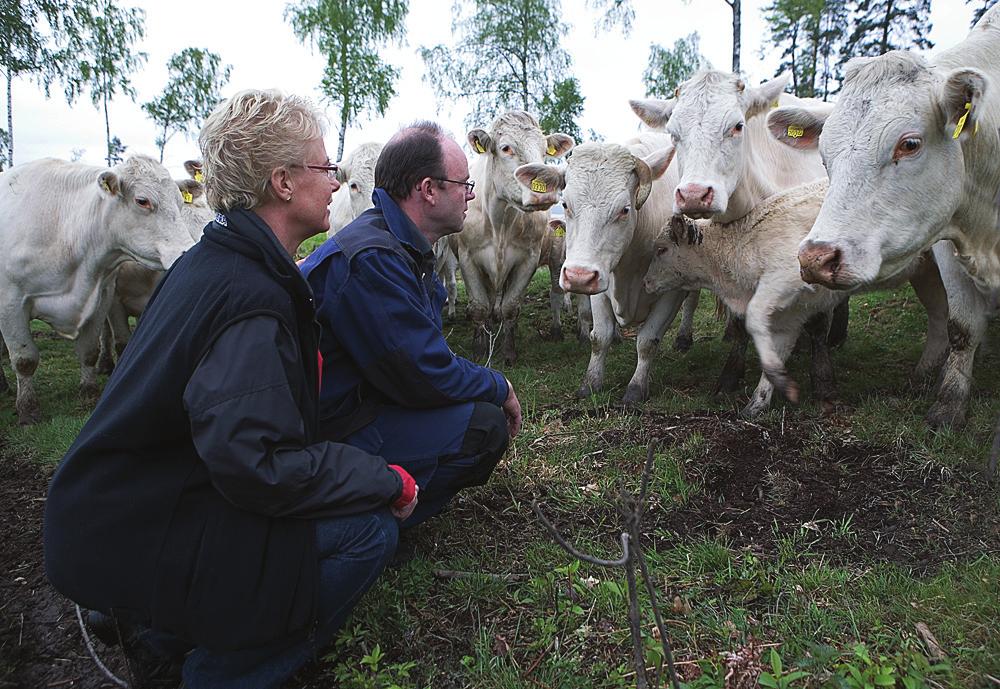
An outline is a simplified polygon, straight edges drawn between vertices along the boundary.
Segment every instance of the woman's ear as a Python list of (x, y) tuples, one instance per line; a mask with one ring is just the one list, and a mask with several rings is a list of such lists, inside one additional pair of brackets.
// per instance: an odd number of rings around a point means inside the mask
[(291, 201), (293, 192), (293, 187), (290, 173), (287, 167), (282, 166), (272, 170), (270, 178), (271, 191), (278, 200), (285, 201)]

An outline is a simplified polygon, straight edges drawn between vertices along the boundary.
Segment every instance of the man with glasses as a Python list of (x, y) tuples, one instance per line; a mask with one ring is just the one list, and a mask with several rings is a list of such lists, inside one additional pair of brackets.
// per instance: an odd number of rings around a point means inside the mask
[(405, 468), (418, 482), (420, 499), (415, 512), (401, 524), (405, 530), (440, 512), (460, 488), (484, 484), (521, 425), (521, 408), (511, 383), (500, 373), (453, 354), (443, 337), (441, 314), (446, 294), (434, 271), (433, 242), (462, 229), (469, 201), (475, 197), (466, 157), (457, 143), (432, 122), (418, 122), (398, 132), (384, 147), (375, 167), (374, 205), (324, 244), (300, 265), (316, 296), (317, 316), (322, 327), (320, 347), (324, 362), (320, 399), (321, 421), (329, 439), (353, 445)]

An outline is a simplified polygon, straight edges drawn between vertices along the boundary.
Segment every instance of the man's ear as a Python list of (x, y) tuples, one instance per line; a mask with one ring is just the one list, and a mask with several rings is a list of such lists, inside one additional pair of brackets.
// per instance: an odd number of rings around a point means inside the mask
[(565, 174), (563, 170), (553, 165), (548, 165), (537, 163), (530, 163), (518, 167), (515, 171), (515, 177), (521, 185), (537, 193), (552, 193), (563, 189), (565, 185)]
[(634, 113), (648, 126), (655, 129), (662, 129), (668, 121), (676, 104), (677, 98), (667, 100), (657, 99), (645, 99), (629, 100), (629, 104)]
[(467, 135), (468, 142), (474, 152), (481, 155), (490, 152), (494, 152), (494, 144), (488, 133), (482, 129), (477, 128), (469, 131)]
[(817, 148), (819, 137), (823, 129), (825, 122), (833, 108), (833, 104), (825, 103), (809, 108), (794, 106), (785, 106), (772, 111), (767, 115), (767, 126), (772, 136), (780, 142), (793, 148), (805, 150)]
[(634, 157), (635, 170), (638, 180), (635, 202), (636, 210), (641, 209), (650, 194), (652, 182), (662, 176), (672, 160), (675, 149), (673, 145), (668, 146), (651, 153), (644, 158)]
[(939, 102), (945, 121), (946, 135), (952, 139), (974, 136), (977, 128), (981, 102), (988, 85), (986, 78), (978, 69), (962, 68), (950, 72), (944, 84)]
[(791, 73), (785, 72), (777, 77), (745, 92), (743, 97), (745, 117), (748, 119), (773, 107), (784, 90), (791, 77)]

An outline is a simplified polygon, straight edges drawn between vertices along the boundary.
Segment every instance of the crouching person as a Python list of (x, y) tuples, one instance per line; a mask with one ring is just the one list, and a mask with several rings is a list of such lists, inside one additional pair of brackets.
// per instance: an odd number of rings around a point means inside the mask
[(44, 540), (47, 576), (60, 592), (94, 613), (89, 616), (104, 638), (123, 642), (133, 686), (165, 686), (182, 678), (187, 688), (277, 687), (332, 639), (397, 548), (397, 520), (409, 517), (418, 502), (409, 473), (355, 447), (318, 440), (319, 339), (310, 289), (291, 259), (302, 240), (329, 227), (328, 203), (338, 184), (323, 142), (322, 116), (309, 102), (274, 91), (244, 91), (217, 107), (200, 135), (210, 205), (219, 213), (197, 244), (180, 258), (162, 280), (93, 413), (54, 475), (46, 506)]

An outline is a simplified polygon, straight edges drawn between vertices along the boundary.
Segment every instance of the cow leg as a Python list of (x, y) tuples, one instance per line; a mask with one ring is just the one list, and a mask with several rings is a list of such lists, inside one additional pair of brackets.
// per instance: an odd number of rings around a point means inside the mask
[(448, 296), (448, 305), (447, 314), (450, 319), (454, 318), (458, 295), (456, 274), (458, 260), (450, 250), (445, 263), (445, 284)]
[(115, 360), (120, 356), (130, 337), (130, 330), (128, 322), (128, 315), (122, 302), (116, 297), (113, 301), (109, 309), (107, 318), (101, 329), (100, 338), (99, 355), (96, 367), (98, 373), (108, 375), (113, 371)]
[(914, 384), (922, 385), (933, 379), (935, 374), (940, 368), (948, 355), (949, 344), (948, 327), (948, 298), (937, 263), (932, 252), (927, 252), (910, 278), (910, 282), (918, 298), (926, 310), (928, 321), (925, 346), (913, 376)]
[(747, 327), (752, 335), (761, 362), (762, 372), (758, 385), (747, 404), (741, 411), (742, 415), (748, 418), (755, 418), (769, 409), (774, 388), (777, 387), (793, 404), (798, 402), (798, 388), (785, 369), (784, 363), (794, 348), (799, 333), (797, 328), (790, 331), (776, 331), (758, 330), (751, 327), (748, 313)]
[(504, 343), (502, 351), (504, 363), (512, 366), (516, 361), (516, 340), (518, 320), (524, 295), (536, 270), (539, 259), (539, 247), (535, 247), (533, 251), (522, 251), (514, 252), (508, 247), (507, 261), (513, 267), (504, 283), (504, 290), (500, 306), (501, 317), (504, 325)]
[(593, 318), (591, 306), (591, 299), (589, 295), (581, 294), (576, 295), (578, 319), (578, 340), (582, 343), (588, 343), (593, 326)]
[[(832, 316), (826, 312), (817, 313), (807, 320), (805, 324), (805, 329), (809, 336), (811, 349), (810, 378), (814, 396), (819, 403), (824, 414), (830, 414), (835, 410), (836, 402), (836, 383), (831, 354), (831, 350), (834, 345), (830, 344), (831, 318), (835, 323), (840, 304), (834, 308)], [(849, 300), (845, 299), (841, 303), (845, 303)]]
[(467, 315), (473, 326), (473, 357), (479, 361), (486, 361), (492, 354), (492, 344), (493, 340), (488, 330), (488, 322), (490, 314), (490, 298), (484, 275), (477, 264), (467, 252), (463, 250), (459, 256), (459, 262), (469, 301), (467, 308)]
[(30, 332), (30, 319), (27, 313), (19, 308), (5, 309), (2, 319), (3, 327), (2, 336), (10, 356), (11, 366), (17, 382), (17, 390), (15, 406), (18, 416), (18, 424), (23, 425), (37, 424), (41, 419), (40, 406), (33, 383), (33, 376), (38, 366), (40, 355)]
[(563, 334), (561, 320), (561, 315), (565, 294), (559, 285), (559, 274), (558, 269), (553, 270), (551, 265), (549, 269), (550, 277), (550, 308), (551, 314), (550, 339), (557, 340), (562, 340)]
[(627, 407), (648, 400), (650, 371), (656, 352), (664, 334), (689, 294), (681, 290), (666, 292), (659, 298), (645, 321), (640, 328), (637, 335), (637, 364), (634, 374), (627, 387), (622, 401)]
[(794, 347), (801, 329), (801, 322), (793, 322), (789, 317), (781, 318), (781, 305), (767, 300), (767, 295), (759, 291), (748, 303), (745, 321), (746, 330), (753, 339), (763, 372), (774, 386), (791, 402), (797, 403), (799, 398), (798, 386), (788, 373), (784, 365)]
[(590, 296), (590, 302), (592, 310), (593, 324), (590, 335), (591, 345), (591, 355), (586, 374), (576, 394), (580, 397), (586, 397), (601, 390), (603, 386), (607, 354), (612, 342), (616, 325), (616, 321), (610, 299), (606, 293)]
[(989, 299), (978, 290), (955, 256), (952, 242), (941, 241), (934, 245), (933, 250), (948, 298), (948, 330), (950, 350), (942, 370), (936, 399), (927, 413), (927, 422), (933, 428), (958, 428), (964, 425), (969, 396), (971, 391), (974, 356), (986, 330), (989, 311)]
[(98, 382), (96, 365), (99, 356), (100, 344), (100, 332), (107, 319), (102, 317), (96, 324), (86, 324), (80, 330), (74, 343), (77, 356), (81, 367), (80, 384), (80, 394), (83, 399), (89, 401), (94, 401), (100, 396), (100, 386)]
[(110, 324), (110, 320), (106, 320), (101, 329), (99, 344), (99, 353), (96, 367), (98, 374), (109, 375), (113, 371), (114, 365), (114, 358), (112, 354), (114, 347), (114, 337), (113, 330)]
[(728, 318), (724, 339), (731, 342), (731, 348), (726, 361), (713, 390), (713, 395), (734, 393), (738, 390), (745, 373), (747, 347), (750, 339), (745, 326), (744, 318), (730, 312)]
[(845, 299), (834, 308), (831, 318), (828, 321), (827, 345), (832, 348), (840, 347), (846, 342), (847, 338), (850, 311), (849, 306), (849, 299)]
[(693, 344), (693, 326), (694, 316), (697, 309), (700, 297), (700, 290), (694, 290), (686, 293), (687, 295), (683, 303), (682, 319), (673, 346), (676, 351), (681, 352), (688, 352)]
[(9, 358), (6, 346), (0, 338), (0, 393), (6, 393), (10, 391), (10, 387), (3, 369), (2, 363), (5, 358), (9, 361)]

